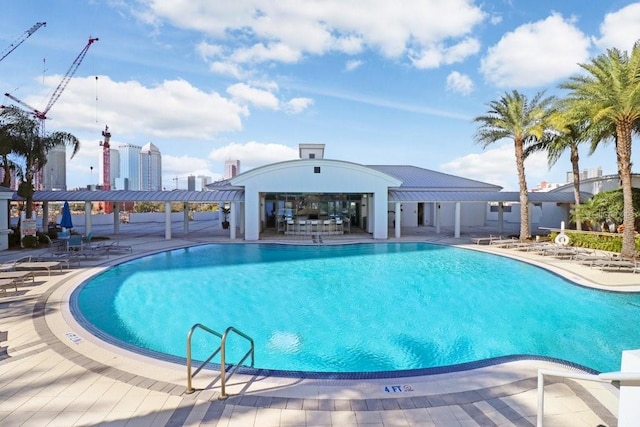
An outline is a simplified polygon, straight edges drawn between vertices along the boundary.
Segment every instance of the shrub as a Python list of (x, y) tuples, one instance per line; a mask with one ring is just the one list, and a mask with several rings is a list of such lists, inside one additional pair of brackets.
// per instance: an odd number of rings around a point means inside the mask
[[(614, 252), (620, 252), (622, 247), (622, 236), (618, 234), (613, 233), (610, 235), (604, 235), (564, 232), (569, 237), (571, 246)], [(553, 242), (558, 233), (553, 231), (549, 236)], [(636, 238), (636, 249), (640, 251), (640, 239)]]
[(27, 235), (29, 236), (24, 236), (22, 239), (22, 243), (23, 247), (28, 248), (33, 248), (38, 246), (38, 238), (37, 236)]

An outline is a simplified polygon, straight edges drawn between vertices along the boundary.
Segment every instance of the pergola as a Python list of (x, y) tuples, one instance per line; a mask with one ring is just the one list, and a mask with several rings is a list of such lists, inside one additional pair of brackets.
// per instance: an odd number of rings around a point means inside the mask
[[(121, 203), (130, 202), (154, 202), (165, 203), (165, 239), (171, 239), (171, 203), (181, 202), (184, 206), (184, 228), (188, 231), (189, 203), (218, 203), (222, 204), (229, 203), (232, 209), (232, 213), (236, 209), (236, 205), (241, 203), (244, 198), (244, 192), (242, 188), (232, 189), (221, 190), (203, 191), (176, 190), (170, 191), (128, 191), (124, 190), (112, 191), (99, 190), (95, 191), (88, 190), (72, 191), (36, 191), (33, 198), (34, 202), (42, 202), (43, 210), (43, 229), (47, 228), (49, 202), (85, 202), (85, 229), (88, 234), (91, 230), (91, 211), (93, 202), (108, 202), (114, 204), (113, 212), (114, 218), (114, 234), (119, 234), (119, 219)], [(232, 225), (230, 229), (230, 239), (236, 239), (235, 215), (231, 215)], [(22, 201), (20, 197), (14, 195), (14, 201)]]

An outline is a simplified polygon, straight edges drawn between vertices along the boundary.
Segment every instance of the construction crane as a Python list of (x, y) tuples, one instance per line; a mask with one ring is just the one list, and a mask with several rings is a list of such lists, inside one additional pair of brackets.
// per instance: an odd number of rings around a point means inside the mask
[(107, 125), (105, 129), (102, 133), (103, 138), (104, 136), (104, 141), (100, 142), (100, 146), (102, 146), (103, 150), (103, 190), (110, 190), (110, 140), (111, 134)]
[(88, 50), (93, 43), (99, 39), (97, 38), (89, 38), (88, 42), (80, 53), (75, 59), (53, 93), (46, 107), (41, 111), (34, 108), (23, 101), (8, 93), (5, 93), (4, 95), (27, 109), (37, 118), (43, 121), (41, 129), (44, 133), (44, 121), (47, 117), (46, 116), (51, 108), (59, 98), (83, 60)]
[(38, 22), (35, 24), (4, 50), (0, 54), (0, 62), (12, 52), (41, 27), (46, 25), (46, 22)]
[[(73, 62), (51, 96), (45, 108), (41, 111), (34, 108), (28, 104), (14, 96), (5, 92), (5, 96), (27, 109), (29, 113), (33, 114), (36, 118), (40, 120), (40, 130), (43, 138), (46, 135), (45, 130), (45, 122), (48, 113), (51, 108), (59, 98), (80, 65), (90, 47), (99, 38), (91, 38), (90, 36), (88, 42)], [(42, 171), (40, 171), (36, 176), (36, 188), (41, 189), (42, 185)], [(7, 108), (3, 104), (0, 108)]]

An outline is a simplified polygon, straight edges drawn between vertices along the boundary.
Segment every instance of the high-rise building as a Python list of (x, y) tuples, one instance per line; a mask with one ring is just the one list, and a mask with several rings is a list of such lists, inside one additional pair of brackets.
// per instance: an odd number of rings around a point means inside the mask
[(57, 146), (48, 151), (47, 156), (47, 162), (41, 172), (42, 180), (37, 187), (39, 187), (45, 190), (66, 190), (66, 146)]
[(240, 160), (228, 160), (226, 161), (225, 162), (225, 166), (224, 179), (229, 179), (233, 177), (234, 177), (240, 173)]
[(195, 191), (196, 189), (196, 177), (193, 175), (189, 175), (187, 178), (187, 190), (190, 191)]
[[(121, 188), (118, 186), (119, 189), (126, 189), (134, 191), (137, 190), (141, 190), (141, 183), (140, 176), (141, 166), (140, 162), (141, 156), (141, 149), (142, 147), (129, 144), (119, 146), (120, 160), (120, 179), (125, 180), (128, 182), (127, 188)], [(116, 184), (124, 182), (116, 180)]]
[(206, 191), (208, 190), (207, 186), (212, 180), (210, 176), (199, 175), (197, 178), (196, 190), (202, 191)]
[(140, 153), (140, 190), (147, 191), (158, 191), (162, 190), (162, 175), (161, 154), (159, 149), (152, 143), (150, 142), (141, 148)]

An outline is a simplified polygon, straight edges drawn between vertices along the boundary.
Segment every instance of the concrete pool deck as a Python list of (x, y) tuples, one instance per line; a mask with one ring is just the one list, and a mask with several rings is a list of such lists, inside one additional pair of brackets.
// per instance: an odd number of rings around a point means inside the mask
[[(215, 426), (528, 426), (536, 424), (537, 390), (537, 369), (567, 370), (562, 365), (546, 361), (522, 360), (460, 372), (416, 377), (368, 380), (334, 380), (232, 375), (227, 386), (228, 400), (219, 400), (219, 372), (205, 370), (194, 379), (195, 393), (185, 395), (186, 371), (185, 366), (150, 359), (101, 342), (79, 326), (69, 314), (67, 303), (72, 289), (81, 281), (113, 263), (155, 251), (202, 243), (229, 242), (222, 234), (193, 230), (187, 235), (174, 234), (173, 240), (165, 240), (162, 234), (151, 230), (164, 227), (156, 224), (147, 229), (138, 225), (128, 233), (124, 226), (118, 239), (133, 248), (133, 254), (88, 260), (61, 273), (39, 273), (35, 282), (19, 286), (18, 291), (0, 295), (0, 423), (4, 426), (91, 426), (95, 425), (114, 426), (200, 425)], [(549, 379), (545, 391), (545, 426), (612, 426), (617, 424), (618, 389), (608, 384), (571, 380)], [(423, 228), (398, 241), (428, 241), (445, 244), (455, 244), (521, 258), (544, 265), (583, 284), (627, 290), (640, 290), (640, 274), (603, 272), (563, 260), (510, 250), (469, 244), (471, 234), (455, 239), (432, 233)], [(28, 255), (29, 251), (7, 251), (0, 254), (0, 263)], [(365, 235), (344, 237), (326, 243), (372, 240)], [(103, 235), (94, 226), (94, 235)]]

